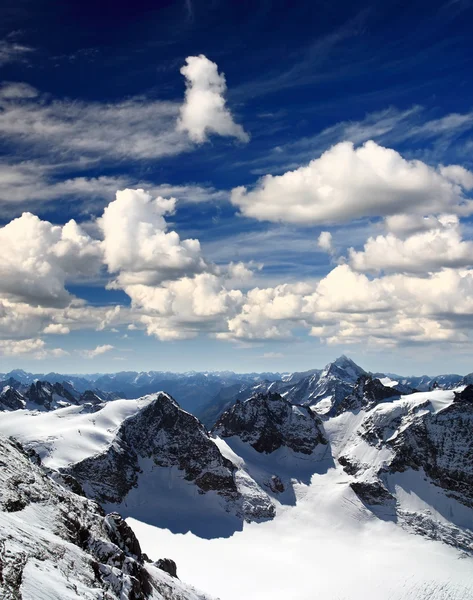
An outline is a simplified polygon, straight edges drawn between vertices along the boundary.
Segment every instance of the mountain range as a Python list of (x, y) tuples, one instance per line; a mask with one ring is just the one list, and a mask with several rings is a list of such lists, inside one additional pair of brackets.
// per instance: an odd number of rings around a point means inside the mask
[[(233, 373), (167, 375), (129, 374), (83, 377), (85, 390), (70, 375), (53, 382), (21, 372), (5, 374), (0, 389), (0, 520), (0, 592), (7, 598), (33, 598), (35, 585), (49, 591), (45, 598), (96, 598), (193, 600), (208, 598), (175, 578), (176, 570), (220, 600), (242, 598), (311, 598), (310, 565), (319, 564), (331, 571), (318, 584), (323, 597), (374, 600), (380, 598), (405, 599), (467, 600), (473, 596), (473, 387), (469, 376), (447, 375), (429, 378), (409, 378), (365, 371), (344, 355), (320, 370), (289, 374), (237, 375)], [(159, 390), (134, 398), (118, 398), (111, 381), (137, 388), (172, 380), (192, 405), (201, 408), (205, 422), (184, 408), (168, 390)], [(277, 563), (281, 583), (265, 581), (264, 573)], [(338, 557), (345, 557), (345, 578), (336, 577)], [(245, 565), (236, 580), (231, 576), (233, 564)], [(283, 555), (294, 573), (291, 578), (283, 572)], [(201, 402), (211, 387), (215, 393), (210, 401)], [(291, 558), (293, 554), (304, 567), (301, 572)], [(369, 552), (371, 567), (367, 570), (365, 552)], [(203, 381), (204, 394), (199, 395), (198, 381)], [(157, 557), (170, 554), (174, 557), (151, 561)], [(353, 555), (353, 543), (361, 548)], [(198, 398), (191, 402), (191, 389)]]

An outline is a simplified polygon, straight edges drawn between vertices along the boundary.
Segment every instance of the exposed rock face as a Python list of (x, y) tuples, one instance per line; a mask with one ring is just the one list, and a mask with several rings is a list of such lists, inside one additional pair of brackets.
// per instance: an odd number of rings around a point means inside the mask
[(395, 498), (379, 481), (371, 482), (358, 482), (351, 482), (350, 486), (365, 504), (372, 506), (379, 505), (384, 505), (387, 503), (395, 504)]
[(346, 356), (341, 356), (322, 370), (317, 369), (302, 373), (294, 373), (277, 381), (260, 381), (252, 385), (247, 384), (221, 390), (219, 394), (206, 406), (199, 413), (205, 423), (211, 426), (227, 410), (237, 401), (244, 401), (259, 393), (279, 393), (294, 404), (312, 407), (316, 412), (322, 415), (333, 416), (337, 407), (353, 390), (356, 382), (360, 376), (366, 375), (365, 371)]
[(25, 400), (21, 393), (13, 387), (9, 386), (3, 386), (3, 390), (0, 396), (0, 410), (14, 410), (23, 409), (25, 406)]
[(379, 403), (400, 396), (399, 392), (394, 388), (384, 386), (379, 380), (368, 375), (362, 375), (357, 381), (352, 393), (347, 396), (336, 408), (335, 412), (336, 416), (346, 411), (355, 411), (363, 409), (371, 409)]
[(48, 410), (55, 408), (59, 405), (76, 404), (77, 400), (75, 396), (70, 393), (62, 384), (37, 381), (31, 384), (25, 395), (28, 400)]
[(473, 385), (469, 384), (462, 391), (458, 392), (454, 392), (454, 402), (466, 402), (473, 403)]
[[(272, 518), (274, 514), (274, 506), (266, 496), (246, 499), (242, 495), (235, 481), (236, 466), (224, 457), (201, 423), (192, 415), (181, 409), (168, 394), (158, 393), (148, 405), (122, 423), (111, 445), (102, 453), (79, 462), (67, 469), (83, 486), (88, 496), (102, 503), (120, 504), (138, 483), (142, 468), (142, 460), (151, 460), (153, 466), (169, 469), (175, 467), (183, 472), (184, 479), (194, 483), (201, 494), (214, 492), (227, 503), (227, 510), (248, 520)], [(153, 477), (152, 472), (147, 472), (147, 477)]]
[(464, 399), (455, 401), (451, 405), (436, 413), (420, 415), (389, 444), (396, 453), (389, 467), (391, 472), (402, 471), (410, 467), (416, 470), (422, 468), (435, 484), (442, 488), (450, 495), (467, 506), (473, 507), (473, 402), (468, 399), (471, 392), (467, 392)]
[(12, 410), (25, 409), (49, 411), (58, 408), (73, 405), (87, 404), (93, 406), (97, 406), (107, 400), (114, 399), (115, 395), (98, 391), (87, 390), (81, 394), (70, 384), (66, 382), (60, 383), (59, 382), (51, 383), (47, 381), (35, 381), (29, 384), (24, 384), (12, 378), (10, 378), (0, 383), (0, 411), (8, 411)]
[(159, 467), (177, 467), (185, 473), (185, 479), (195, 482), (202, 492), (213, 490), (226, 497), (236, 499), (238, 493), (233, 476), (235, 469), (234, 465), (222, 455), (201, 424), (194, 416), (182, 410), (174, 400), (165, 393), (156, 394), (155, 400), (135, 415), (124, 421), (110, 447), (100, 455), (88, 458), (74, 465), (69, 471), (82, 483), (89, 494), (100, 502), (120, 503), (137, 482), (140, 466), (140, 458), (151, 458)]
[(48, 472), (16, 442), (0, 437), (0, 596), (5, 599), (32, 600), (36, 598), (40, 580), (43, 597), (70, 597), (69, 591), (74, 590), (77, 597), (91, 599), (143, 600), (148, 599), (185, 600), (204, 600), (203, 596), (170, 577), (146, 562), (134, 533), (118, 514), (104, 515), (97, 504), (75, 494), (51, 479)]
[(176, 563), (172, 559), (164, 558), (165, 559), (160, 559), (154, 563), (156, 567), (166, 572), (170, 575), (175, 578), (177, 578), (177, 568)]
[(293, 405), (277, 393), (269, 393), (256, 395), (244, 402), (238, 402), (221, 416), (214, 428), (212, 433), (223, 438), (237, 436), (243, 441), (250, 444), (257, 451), (263, 453), (272, 453), (283, 445), (301, 454), (311, 454), (317, 445), (328, 443), (324, 435), (322, 421), (310, 408)]

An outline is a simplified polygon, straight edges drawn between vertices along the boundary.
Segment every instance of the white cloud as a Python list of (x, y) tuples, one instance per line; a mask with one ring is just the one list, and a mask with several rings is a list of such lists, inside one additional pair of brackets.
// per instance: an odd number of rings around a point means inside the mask
[(317, 242), (318, 247), (324, 251), (329, 253), (333, 253), (332, 240), (332, 235), (330, 232), (326, 231), (322, 231), (319, 236)]
[(267, 352), (262, 355), (261, 354), (261, 358), (268, 359), (277, 359), (284, 358), (284, 354), (283, 354), (279, 352)]
[(401, 239), (392, 233), (369, 238), (365, 244), (362, 251), (349, 250), (349, 260), (352, 267), (358, 271), (379, 271), (424, 273), (439, 270), (444, 267), (454, 267), (469, 266), (473, 264), (473, 241), (462, 241), (458, 216), (444, 216), (437, 219), (437, 227), (414, 233), (405, 239)]
[(11, 39), (0, 40), (0, 66), (10, 63), (17, 62), (23, 62), (26, 58), (33, 50), (32, 48), (17, 42)]
[[(473, 189), (473, 173), (469, 171), (463, 167), (459, 165), (452, 165), (448, 166), (442, 166), (439, 170), (442, 176), (461, 186), (466, 190), (470, 190)], [(473, 120), (473, 113), (472, 116), (472, 122)]]
[(471, 211), (471, 201), (465, 206), (466, 201), (461, 186), (421, 161), (407, 161), (396, 151), (382, 147), (371, 141), (358, 148), (349, 142), (337, 144), (306, 166), (279, 176), (267, 175), (260, 179), (255, 188), (249, 192), (245, 187), (238, 187), (232, 190), (231, 202), (240, 209), (243, 215), (261, 220), (292, 223), (302, 225), (340, 223), (363, 217), (396, 215), (407, 212), (422, 215), (427, 213)]
[(173, 231), (167, 232), (167, 224), (163, 215), (174, 213), (175, 199), (154, 198), (143, 190), (126, 190), (117, 192), (116, 199), (107, 206), (100, 221), (104, 236), (103, 244), (106, 264), (110, 272), (118, 274), (114, 285), (118, 287), (141, 284), (154, 285), (168, 279), (173, 279), (202, 271), (207, 267), (201, 255), (200, 242), (194, 239), (181, 240), (178, 234)]
[(91, 350), (87, 350), (83, 351), (83, 355), (87, 358), (91, 359), (110, 351), (114, 349), (113, 345), (106, 344), (104, 345), (99, 345), (95, 348)]
[(120, 102), (110, 103), (86, 102), (75, 100), (52, 100), (48, 97), (27, 98), (23, 95), (15, 102), (12, 97), (1, 99), (0, 133), (4, 139), (17, 144), (17, 154), (23, 147), (30, 153), (34, 150), (43, 160), (47, 156), (56, 162), (64, 159), (70, 162), (74, 159), (78, 168), (87, 162), (123, 159), (137, 160), (152, 159), (173, 155), (189, 150), (191, 146), (186, 136), (176, 130), (174, 125), (179, 109), (178, 103), (156, 101), (138, 96)]
[(29, 99), (37, 97), (39, 95), (38, 90), (26, 83), (22, 82), (5, 82), (0, 85), (0, 98), (3, 99), (17, 100), (20, 99)]
[(178, 121), (177, 130), (187, 132), (191, 140), (198, 143), (206, 142), (209, 134), (217, 134), (223, 136), (235, 137), (243, 142), (249, 141), (249, 137), (242, 127), (234, 122), (232, 115), (225, 103), (226, 82), (224, 74), (219, 74), (217, 65), (203, 55), (186, 57), (186, 65), (181, 68), (181, 73), (186, 79), (186, 87), (185, 100), (180, 110), (180, 116)]
[(408, 235), (418, 232), (431, 230), (432, 229), (438, 229), (440, 225), (439, 220), (436, 216), (426, 216), (406, 214), (387, 216), (384, 222), (387, 231), (401, 236)]
[(61, 348), (46, 348), (46, 345), (44, 341), (38, 338), (33, 339), (13, 340), (0, 340), (0, 355), (7, 357), (8, 356), (28, 356), (34, 359), (42, 359), (50, 357), (59, 357), (69, 354)]
[(62, 324), (52, 323), (50, 324), (44, 328), (43, 333), (46, 334), (62, 335), (66, 335), (70, 333), (70, 328)]
[(463, 344), (471, 340), (465, 327), (465, 319), (473, 322), (473, 270), (457, 269), (447, 269), (425, 276), (396, 274), (370, 279), (366, 275), (353, 271), (349, 265), (339, 265), (317, 284), (280, 285), (273, 288), (249, 290), (238, 314), (228, 320), (227, 331), (218, 334), (217, 338), (233, 341), (252, 341), (290, 339), (293, 331), (302, 328), (329, 344), (368, 344), (392, 347), (399, 345), (425, 343), (438, 343)]
[(0, 246), (2, 253), (0, 264), (0, 293), (17, 301), (23, 300), (37, 305), (52, 306), (65, 306), (72, 300), (65, 287), (66, 281), (77, 281), (84, 277), (96, 275), (101, 265), (101, 251), (99, 242), (92, 239), (72, 220), (60, 227), (43, 220), (30, 213), (24, 213), (21, 217), (13, 220), (0, 229)]

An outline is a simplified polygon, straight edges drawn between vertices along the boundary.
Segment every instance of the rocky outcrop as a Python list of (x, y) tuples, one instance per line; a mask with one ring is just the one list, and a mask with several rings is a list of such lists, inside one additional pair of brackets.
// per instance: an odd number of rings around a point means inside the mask
[(283, 445), (299, 453), (310, 455), (319, 444), (327, 445), (321, 419), (308, 407), (296, 406), (292, 404), (277, 393), (262, 393), (254, 396), (244, 402), (238, 402), (221, 416), (212, 431), (214, 435), (224, 438), (236, 436), (244, 442), (248, 443), (257, 451), (263, 453), (272, 453)]
[(0, 394), (0, 410), (5, 411), (5, 410), (10, 411), (16, 410), (24, 408), (26, 403), (25, 399), (19, 391), (13, 387), (9, 385), (4, 385)]
[(42, 597), (70, 597), (69, 590), (73, 590), (78, 597), (129, 600), (161, 599), (172, 600), (204, 600), (204, 596), (187, 587), (148, 563), (132, 530), (118, 514), (104, 515), (97, 504), (68, 490), (52, 479), (49, 472), (39, 464), (37, 458), (14, 441), (0, 437), (0, 597), (8, 599), (32, 600), (37, 597), (37, 585), (40, 580)]
[(419, 415), (392, 440), (387, 443), (395, 453), (389, 467), (390, 472), (404, 471), (410, 467), (416, 470), (423, 469), (435, 484), (445, 490), (448, 494), (467, 506), (473, 507), (473, 403), (470, 398), (471, 390), (466, 390), (456, 395), (455, 402), (438, 412)]
[(380, 481), (362, 482), (355, 481), (350, 483), (350, 486), (353, 490), (364, 503), (369, 506), (384, 505), (388, 504), (395, 505), (395, 498)]
[(46, 409), (47, 411), (62, 405), (75, 404), (77, 403), (77, 398), (60, 383), (56, 383), (52, 384), (48, 382), (36, 381), (30, 385), (29, 389), (24, 394), (28, 401)]
[(352, 393), (347, 396), (335, 409), (334, 414), (338, 415), (344, 412), (349, 411), (369, 410), (381, 402), (399, 397), (399, 393), (395, 388), (384, 386), (379, 379), (367, 375), (362, 375), (357, 381)]

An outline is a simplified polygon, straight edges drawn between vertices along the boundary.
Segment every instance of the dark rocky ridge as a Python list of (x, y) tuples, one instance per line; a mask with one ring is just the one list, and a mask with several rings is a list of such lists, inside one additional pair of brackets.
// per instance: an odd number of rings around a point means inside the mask
[[(455, 402), (436, 413), (418, 416), (410, 426), (402, 430), (390, 444), (395, 454), (389, 468), (391, 472), (401, 472), (409, 468), (417, 470), (422, 468), (435, 484), (444, 489), (448, 494), (469, 507), (473, 507), (473, 402), (469, 399), (472, 390), (458, 394)], [(459, 401), (460, 394), (466, 394)]]
[(60, 383), (59, 382), (51, 383), (47, 381), (35, 381), (29, 384), (24, 384), (10, 377), (8, 380), (0, 382), (0, 410), (36, 409), (49, 411), (61, 407), (85, 404), (97, 405), (108, 400), (115, 399), (115, 395), (92, 390), (87, 390), (81, 394), (66, 382)]
[(293, 405), (277, 393), (260, 393), (243, 402), (239, 401), (221, 416), (212, 431), (213, 434), (225, 438), (235, 436), (239, 437), (242, 441), (248, 443), (257, 451), (263, 453), (272, 453), (283, 445), (295, 451), (304, 454), (311, 454), (318, 444), (328, 444), (324, 434), (322, 421), (310, 408)]
[(353, 390), (336, 408), (335, 415), (339, 415), (346, 411), (367, 410), (371, 409), (379, 403), (400, 396), (400, 393), (394, 388), (384, 386), (379, 379), (366, 375), (362, 375), (357, 381)]
[(95, 499), (101, 502), (117, 503), (122, 501), (126, 495), (136, 484), (140, 471), (139, 458), (151, 458), (159, 467), (177, 467), (185, 473), (185, 479), (193, 481), (203, 493), (212, 490), (230, 499), (237, 499), (238, 493), (233, 475), (236, 468), (228, 459), (224, 458), (197, 418), (181, 409), (169, 395), (159, 393), (151, 403), (136, 414), (123, 422), (109, 448), (101, 454), (86, 459), (70, 467), (71, 474), (78, 479)]

